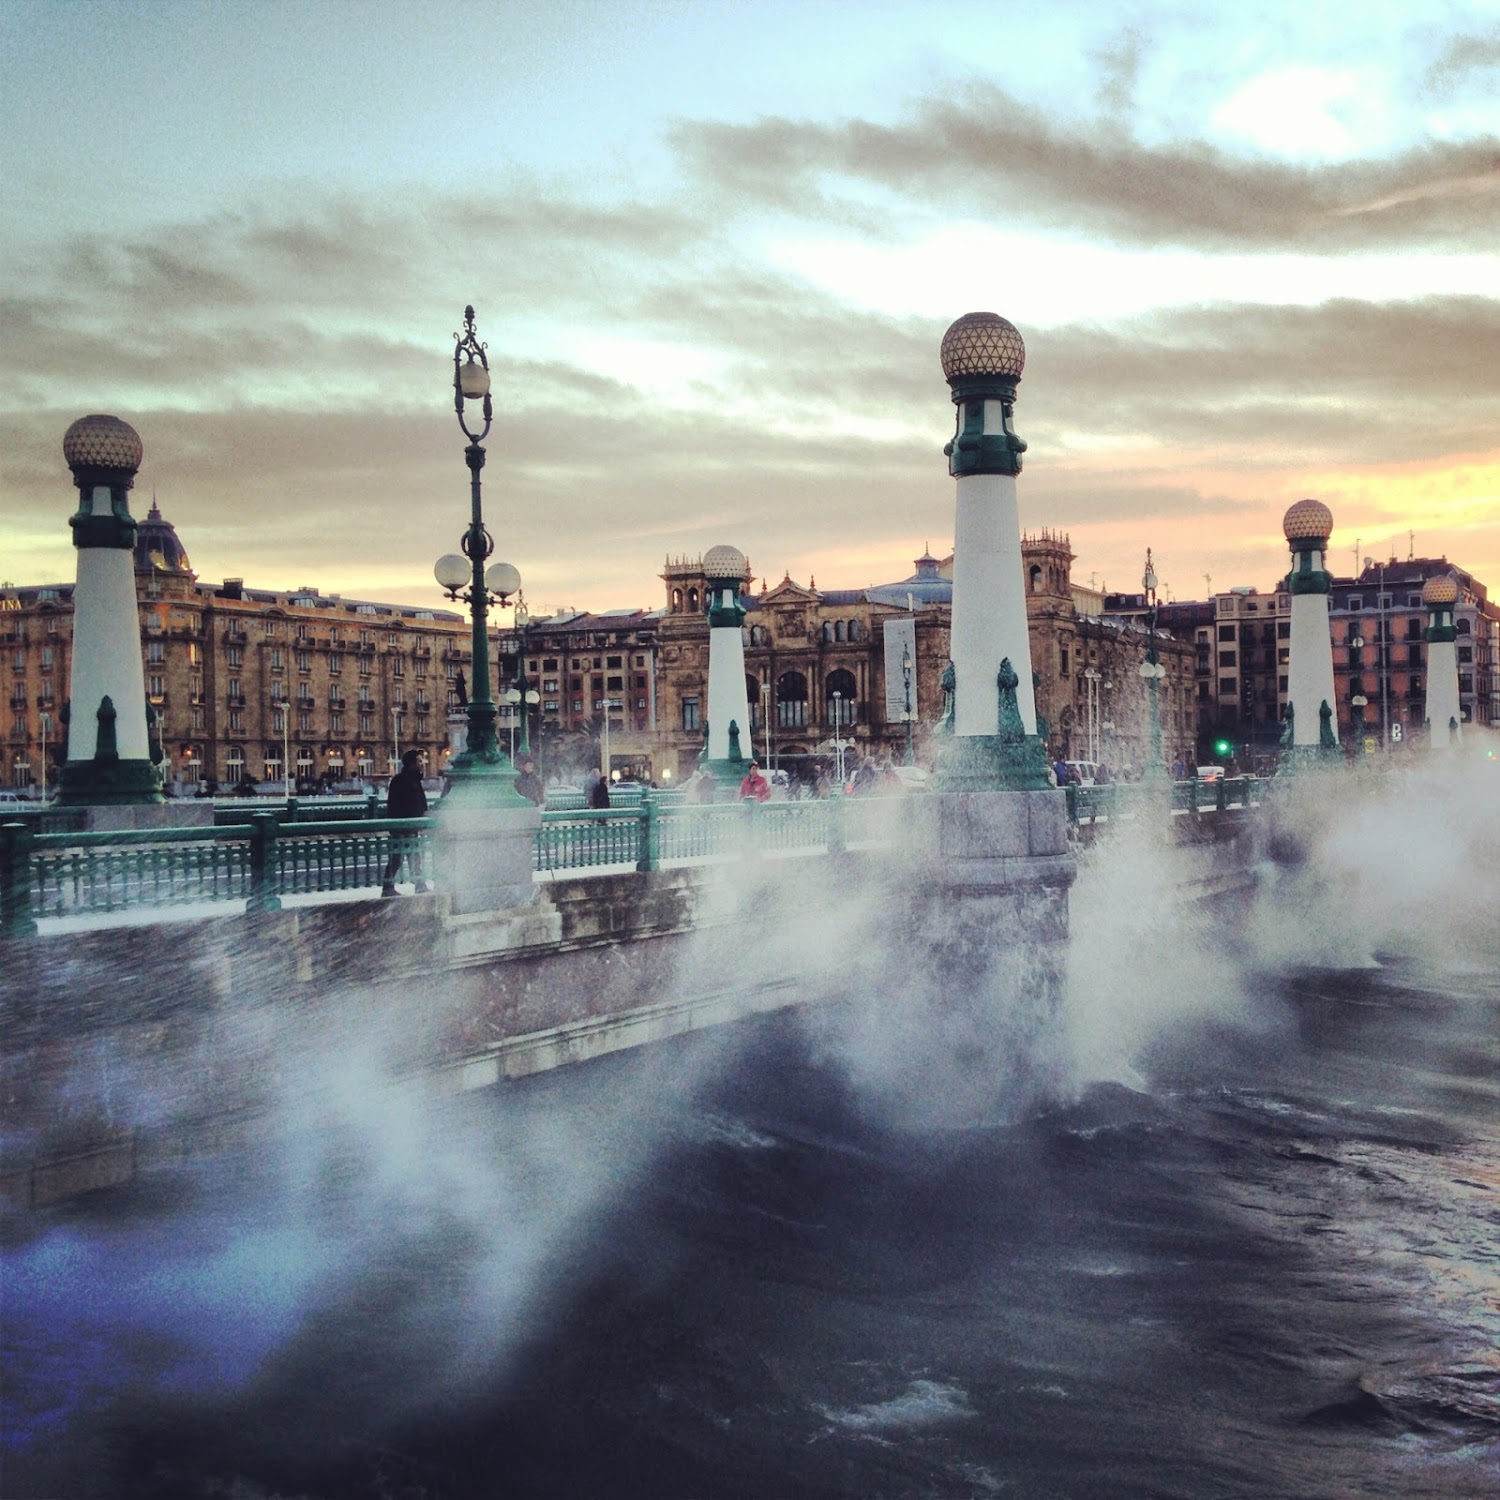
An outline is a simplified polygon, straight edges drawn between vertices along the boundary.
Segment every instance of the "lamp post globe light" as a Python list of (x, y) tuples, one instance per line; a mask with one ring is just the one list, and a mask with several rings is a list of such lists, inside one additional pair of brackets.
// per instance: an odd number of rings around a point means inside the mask
[(461, 542), (462, 554), (446, 554), (435, 563), (434, 576), (449, 598), (468, 603), (472, 628), (472, 664), (466, 745), (448, 764), (449, 796), (460, 805), (500, 807), (531, 805), (515, 789), (515, 768), (499, 745), (489, 657), (487, 615), (491, 603), (503, 605), (520, 590), (520, 574), (510, 563), (500, 562), (486, 566), (495, 546), (483, 520), (481, 474), (486, 456), (483, 443), (491, 427), (493, 413), (486, 346), (476, 338), (474, 307), (465, 308), (463, 331), (455, 334), (453, 391), (456, 416), (466, 438), (465, 461), (470, 472), (471, 520)]
[(1147, 609), (1148, 648), (1146, 658), (1137, 669), (1146, 684), (1149, 742), (1145, 780), (1156, 781), (1165, 779), (1166, 771), (1163, 757), (1159, 703), (1159, 685), (1166, 669), (1159, 660), (1156, 637), (1157, 601), (1157, 577), (1154, 570), (1151, 550), (1148, 546), (1142, 582)]

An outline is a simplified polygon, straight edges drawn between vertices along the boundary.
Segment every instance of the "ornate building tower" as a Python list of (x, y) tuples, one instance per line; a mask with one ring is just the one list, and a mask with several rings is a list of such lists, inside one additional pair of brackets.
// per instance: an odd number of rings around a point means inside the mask
[(709, 623), (709, 665), (707, 695), (707, 739), (705, 765), (718, 781), (739, 783), (752, 756), (748, 754), (750, 726), (742, 629), (746, 614), (740, 595), (748, 587), (749, 565), (745, 555), (730, 545), (716, 545), (705, 554), (702, 565), (705, 582), (705, 605)]
[(1458, 582), (1447, 574), (1430, 577), (1423, 586), (1421, 599), (1429, 614), (1425, 637), (1427, 644), (1427, 684), (1426, 711), (1429, 748), (1445, 749), (1457, 742), (1461, 734), (1462, 712), (1460, 703), (1455, 641), (1457, 633), (1453, 613), (1460, 597)]
[(1337, 749), (1336, 729), (1332, 715), (1335, 698), (1329, 616), (1329, 591), (1332, 577), (1323, 564), (1334, 521), (1329, 507), (1314, 499), (1304, 499), (1291, 506), (1285, 514), (1283, 529), (1291, 550), (1292, 566), (1286, 581), (1291, 600), (1290, 643), (1287, 708), (1293, 722), (1289, 748), (1305, 751)]
[(67, 752), (58, 801), (77, 806), (152, 804), (163, 801), (161, 782), (149, 743), (146, 696), (137, 612), (134, 554), (138, 526), (129, 511), (128, 496), (144, 453), (140, 437), (130, 425), (110, 415), (90, 415), (77, 420), (64, 435), (63, 451), (79, 491), (79, 508), (70, 521), (78, 557)]
[(1025, 360), (1024, 341), (1011, 322), (991, 312), (973, 312), (954, 321), (941, 340), (941, 363), (957, 412), (955, 436), (945, 449), (957, 485), (951, 645), (954, 691), (949, 719), (954, 738), (939, 773), (941, 783), (951, 788), (993, 786), (1032, 790), (1048, 787), (1045, 750), (1039, 738), (1033, 689), (1016, 483), (1026, 445), (1015, 433), (1012, 413)]

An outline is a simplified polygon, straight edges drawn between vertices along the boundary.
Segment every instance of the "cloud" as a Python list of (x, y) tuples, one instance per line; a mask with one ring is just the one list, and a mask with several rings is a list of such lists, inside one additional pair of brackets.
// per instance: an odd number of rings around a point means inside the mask
[(1448, 95), (1475, 74), (1500, 68), (1500, 26), (1484, 33), (1462, 33), (1448, 39), (1440, 51), (1423, 73), (1422, 86), (1428, 94), (1441, 97)]
[(851, 120), (831, 124), (766, 117), (748, 125), (712, 121), (678, 125), (673, 139), (684, 161), (707, 189), (732, 202), (750, 201), (802, 212), (851, 201), (854, 189), (878, 188), (907, 205), (1111, 239), (1119, 245), (1184, 246), (1213, 252), (1252, 249), (1326, 253), (1395, 248), (1490, 248), (1500, 225), (1500, 139), (1428, 142), (1380, 159), (1309, 165), (1235, 156), (1201, 141), (1145, 145), (1111, 125), (1083, 126), (1018, 101), (993, 85), (972, 83), (953, 98), (926, 100), (898, 125)]

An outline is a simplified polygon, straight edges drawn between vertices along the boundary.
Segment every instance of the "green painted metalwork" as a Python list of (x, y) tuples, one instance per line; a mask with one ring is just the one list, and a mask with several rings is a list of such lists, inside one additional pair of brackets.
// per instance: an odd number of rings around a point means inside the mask
[[(23, 938), (36, 934), (38, 920), (240, 901), (248, 911), (275, 911), (287, 897), (378, 889), (391, 852), (414, 853), (437, 824), (435, 819), (284, 822), (285, 804), (275, 804), (247, 820), (223, 826), (100, 832), (37, 832), (31, 819), (0, 824), (0, 937)], [(544, 811), (535, 846), (535, 868), (553, 873), (608, 869), (648, 871), (672, 865), (889, 846), (899, 840), (907, 814), (921, 815), (920, 797), (881, 796), (774, 802), (726, 802), (702, 805), (648, 795), (636, 807)], [(1162, 793), (1146, 783), (1066, 787), (1068, 817), (1076, 824), (1161, 815)], [(1171, 789), (1171, 811), (1183, 815), (1255, 807), (1263, 801), (1268, 783), (1259, 777), (1177, 782)]]

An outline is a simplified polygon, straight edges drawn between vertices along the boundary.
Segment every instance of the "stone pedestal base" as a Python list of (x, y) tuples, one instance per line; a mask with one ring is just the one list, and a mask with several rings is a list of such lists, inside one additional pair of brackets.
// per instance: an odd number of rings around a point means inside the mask
[(933, 792), (923, 799), (919, 836), (930, 876), (941, 886), (971, 889), (1004, 889), (1016, 885), (1071, 886), (1077, 866), (1069, 847), (1066, 795), (1059, 789), (1031, 791), (983, 791)]
[(435, 851), (438, 888), (448, 894), (454, 915), (487, 912), (532, 905), (538, 895), (534, 883), (535, 843), (540, 823), (540, 809), (528, 803), (519, 807), (488, 808), (455, 806), (446, 802), (439, 807)]

